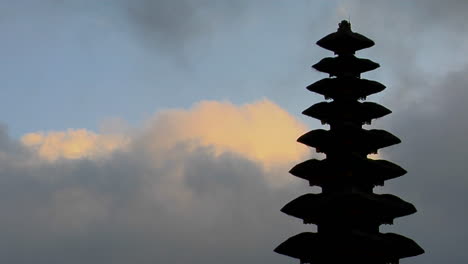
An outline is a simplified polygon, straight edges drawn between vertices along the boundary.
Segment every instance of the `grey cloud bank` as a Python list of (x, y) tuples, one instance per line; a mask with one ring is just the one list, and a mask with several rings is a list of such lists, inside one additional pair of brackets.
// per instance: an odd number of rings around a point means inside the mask
[[(217, 157), (210, 148), (188, 148), (182, 144), (156, 156), (151, 156), (146, 150), (135, 147), (124, 153), (115, 153), (107, 160), (63, 160), (52, 163), (41, 161), (3, 134), (1, 139), (0, 180), (0, 207), (2, 214), (0, 221), (0, 230), (2, 234), (1, 261), (11, 263), (190, 263), (199, 263), (278, 262), (278, 257), (271, 253), (274, 242), (279, 240), (283, 231), (274, 231), (279, 227), (291, 229), (278, 212), (278, 207), (292, 191), (292, 186), (273, 190), (265, 180), (263, 169), (254, 163), (234, 154), (227, 153)], [(285, 174), (283, 169), (278, 174)]]
[[(306, 149), (296, 149), (293, 140), (303, 129), (297, 121), (273, 103), (264, 100), (259, 102), (238, 107), (229, 103), (207, 102), (198, 104), (191, 110), (171, 110), (160, 112), (142, 128), (128, 134), (129, 140), (98, 155), (90, 145), (102, 147), (116, 139), (110, 135), (99, 135), (81, 130), (49, 133), (30, 133), (19, 141), (9, 138), (4, 127), (0, 134), (0, 212), (0, 233), (3, 234), (0, 261), (12, 263), (155, 263), (200, 263), (275, 262), (281, 257), (270, 253), (276, 241), (280, 241), (282, 233), (296, 229), (282, 218), (277, 206), (293, 194), (293, 183), (286, 185), (281, 183), (292, 182), (286, 173), (290, 165), (271, 165), (270, 160), (276, 161), (278, 156), (290, 161), (290, 157), (282, 152), (300, 157), (308, 154)], [(276, 143), (284, 152), (257, 143), (274, 124), (264, 119), (272, 112), (283, 127), (276, 130), (278, 138), (290, 137), (291, 141), (286, 144)], [(245, 132), (250, 128), (258, 134), (252, 135)], [(243, 146), (229, 145), (231, 141), (238, 142)], [(214, 123), (222, 118), (230, 123)], [(260, 155), (251, 155), (250, 147)], [(279, 225), (282, 231), (271, 232)], [(213, 135), (210, 130), (220, 131)]]

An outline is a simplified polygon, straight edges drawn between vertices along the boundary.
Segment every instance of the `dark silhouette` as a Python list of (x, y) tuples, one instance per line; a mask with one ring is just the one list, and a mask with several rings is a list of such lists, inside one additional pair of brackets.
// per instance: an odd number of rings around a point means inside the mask
[(387, 115), (392, 112), (379, 104), (361, 101), (369, 95), (383, 91), (385, 86), (377, 82), (359, 78), (361, 73), (379, 68), (379, 64), (366, 59), (354, 57), (355, 51), (373, 46), (374, 42), (366, 37), (352, 31), (349, 21), (341, 21), (337, 32), (328, 35), (316, 43), (323, 48), (333, 51), (338, 56), (323, 59), (312, 67), (319, 71), (327, 73), (331, 76), (306, 87), (310, 91), (318, 93), (334, 101), (317, 103), (303, 112), (303, 114), (316, 118), (329, 125), (331, 130), (313, 130), (300, 137), (297, 141), (326, 154), (326, 158), (322, 160), (311, 159), (295, 166), (289, 173), (309, 181), (311, 186), (320, 186), (323, 193), (303, 195), (284, 206), (281, 211), (289, 215), (302, 219), (305, 224), (317, 224), (317, 233), (307, 232), (291, 237), (276, 248), (275, 252), (299, 259), (301, 263), (335, 264), (344, 263), (375, 264), (388, 264), (398, 263), (399, 259), (421, 254), (425, 251), (412, 240), (403, 236), (391, 233), (379, 233), (380, 224), (392, 224), (395, 218), (412, 214), (416, 212), (415, 206), (393, 195), (373, 193), (373, 188), (378, 185), (383, 185), (384, 181), (405, 175), (406, 171), (397, 165), (386, 160), (373, 160), (368, 158), (368, 154), (377, 153), (378, 149), (400, 143), (399, 139), (390, 133), (383, 130), (366, 130), (361, 127), (365, 124), (370, 124), (371, 120)]

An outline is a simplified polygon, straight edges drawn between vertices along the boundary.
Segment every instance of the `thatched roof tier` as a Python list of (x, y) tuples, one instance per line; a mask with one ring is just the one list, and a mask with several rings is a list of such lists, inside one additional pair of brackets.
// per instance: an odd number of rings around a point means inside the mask
[(379, 64), (367, 59), (358, 58), (353, 55), (348, 56), (328, 57), (323, 59), (312, 67), (318, 71), (327, 73), (331, 76), (348, 76), (359, 77), (361, 73), (362, 73), (376, 69), (381, 66)]
[(376, 103), (368, 102), (357, 102), (345, 103), (337, 101), (331, 102), (323, 102), (315, 104), (302, 112), (303, 114), (320, 120), (324, 123), (330, 124), (334, 122), (350, 122), (360, 124), (370, 124), (371, 120), (382, 117), (391, 113), (390, 110)]
[(321, 186), (319, 187), (341, 184), (370, 184), (374, 186), (382, 186), (385, 181), (402, 176), (402, 175), (406, 174), (406, 170), (391, 162), (384, 160), (374, 160), (366, 158), (362, 158), (357, 155), (354, 155), (345, 160), (333, 160), (328, 158), (323, 160), (311, 159), (296, 165), (289, 172), (295, 176), (309, 181), (310, 186)]
[(281, 210), (284, 213), (303, 220), (305, 224), (328, 224), (332, 222), (336, 224), (345, 226), (350, 225), (354, 226), (374, 224), (392, 224), (395, 218), (412, 214), (416, 212), (416, 208), (410, 203), (404, 201), (396, 196), (388, 194), (379, 194), (367, 193), (350, 190), (351, 191), (335, 193), (306, 194), (299, 197), (285, 205)]
[(344, 98), (352, 100), (362, 99), (366, 99), (367, 96), (383, 91), (385, 88), (385, 86), (375, 81), (353, 77), (343, 77), (341, 78), (326, 78), (316, 82), (312, 84), (307, 87), (308, 90), (322, 95), (327, 99), (331, 98), (334, 99), (339, 99)]
[(391, 233), (379, 234), (371, 234), (355, 231), (329, 236), (322, 234), (307, 232), (299, 234), (290, 238), (278, 246), (275, 250), (275, 252), (295, 258), (300, 259), (301, 263), (362, 263), (366, 264), (377, 263), (398, 263), (399, 259), (423, 254), (424, 250), (420, 247), (412, 240), (403, 236)]
[(328, 130), (319, 129), (308, 132), (297, 139), (297, 141), (311, 147), (316, 148), (316, 151), (326, 153), (332, 152), (336, 153), (357, 152), (366, 154), (377, 153), (377, 150), (383, 148), (397, 144), (402, 141), (392, 134), (384, 130), (373, 129), (371, 130), (365, 130), (360, 128), (358, 129)]
[(342, 21), (339, 25), (337, 32), (328, 35), (317, 41), (317, 45), (328, 50), (332, 51), (336, 54), (354, 54), (355, 51), (371, 47), (375, 44), (372, 40), (358, 33), (352, 32), (350, 23), (347, 21)]

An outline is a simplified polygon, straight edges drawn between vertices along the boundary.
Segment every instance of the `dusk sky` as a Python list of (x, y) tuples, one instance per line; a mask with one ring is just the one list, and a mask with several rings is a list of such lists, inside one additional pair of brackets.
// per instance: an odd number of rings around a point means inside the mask
[(311, 69), (311, 65), (332, 53), (315, 45), (316, 40), (335, 31), (340, 21), (350, 19), (353, 30), (375, 40), (376, 46), (356, 53), (358, 57), (368, 58), (380, 64), (380, 69), (364, 74), (363, 78), (379, 81), (388, 87), (381, 93), (367, 98), (392, 110), (392, 114), (372, 123), (371, 128), (385, 129), (399, 137), (403, 143), (379, 151), (379, 156), (401, 165), (409, 173), (378, 188), (375, 192), (395, 194), (414, 204), (418, 210), (416, 214), (396, 220), (394, 225), (381, 227), (381, 232), (395, 232), (414, 239), (427, 253), (404, 260), (400, 263), (468, 263), (468, 209), (468, 28), (468, 1), (309, 0), (280, 1), (248, 0), (0, 0), (0, 199), (0, 262), (12, 264), (41, 263), (53, 264), (246, 263), (299, 263), (294, 259), (276, 254), (272, 250), (288, 237), (314, 228), (279, 212), (283, 205), (302, 194), (319, 191), (287, 173), (292, 166), (309, 158), (322, 156), (296, 142), (296, 138), (310, 129), (327, 128), (316, 121), (301, 115), (302, 110), (325, 99), (307, 91), (305, 86), (328, 76)]

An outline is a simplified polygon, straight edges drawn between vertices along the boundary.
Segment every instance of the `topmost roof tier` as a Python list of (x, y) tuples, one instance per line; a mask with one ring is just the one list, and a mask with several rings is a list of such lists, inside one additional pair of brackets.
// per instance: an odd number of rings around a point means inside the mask
[(362, 35), (351, 31), (351, 25), (347, 20), (343, 20), (339, 25), (337, 32), (328, 35), (318, 41), (317, 44), (321, 47), (332, 51), (336, 54), (343, 55), (350, 54), (354, 54), (355, 51), (371, 47), (375, 44), (373, 41)]

